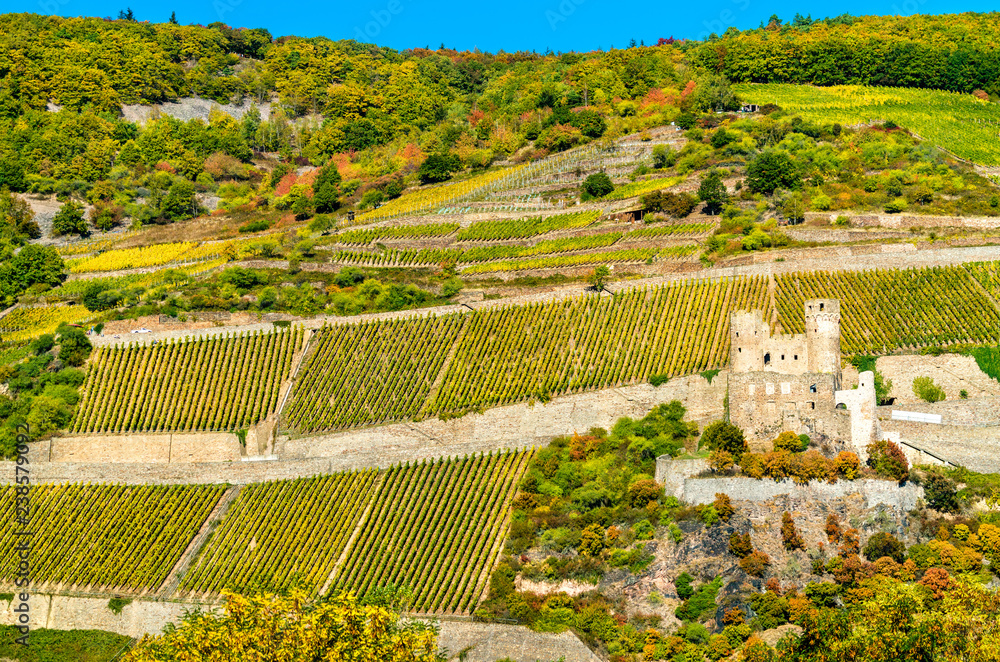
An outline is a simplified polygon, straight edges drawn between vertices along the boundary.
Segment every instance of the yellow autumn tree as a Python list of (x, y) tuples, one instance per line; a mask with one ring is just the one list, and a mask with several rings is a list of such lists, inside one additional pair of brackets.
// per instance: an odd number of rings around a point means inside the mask
[(444, 657), (437, 653), (437, 630), (425, 622), (401, 620), (397, 614), (386, 608), (359, 604), (353, 594), (347, 593), (316, 603), (310, 602), (304, 592), (294, 591), (288, 596), (262, 595), (244, 596), (227, 593), (225, 610), (222, 614), (198, 612), (187, 615), (178, 627), (168, 626), (162, 636), (145, 636), (124, 658), (122, 662), (262, 662), (266, 660), (346, 662), (443, 662)]

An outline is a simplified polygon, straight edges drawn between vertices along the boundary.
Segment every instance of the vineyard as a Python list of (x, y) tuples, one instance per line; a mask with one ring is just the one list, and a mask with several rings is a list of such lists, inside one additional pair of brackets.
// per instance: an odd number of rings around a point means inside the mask
[(623, 241), (636, 241), (663, 238), (693, 238), (705, 235), (714, 229), (714, 225), (707, 223), (683, 223), (681, 224), (671, 224), (657, 225), (632, 231), (623, 237)]
[(757, 104), (773, 103), (810, 121), (825, 123), (837, 122), (845, 125), (890, 120), (918, 134), (924, 139), (952, 152), (961, 158), (985, 165), (1000, 165), (1000, 106), (981, 101), (970, 95), (938, 90), (891, 87), (838, 86), (826, 87), (786, 84), (742, 84), (733, 86), (733, 90), (746, 102)]
[(548, 256), (537, 258), (501, 261), (472, 266), (462, 270), (464, 274), (477, 274), (524, 270), (575, 267), (599, 264), (603, 265), (621, 263), (650, 263), (655, 259), (662, 258), (666, 259), (686, 257), (697, 251), (698, 245), (692, 244), (687, 246), (662, 249), (636, 248), (561, 256)]
[(622, 200), (643, 195), (654, 191), (672, 187), (684, 181), (684, 176), (671, 177), (645, 180), (633, 182), (618, 187), (606, 196), (604, 196), (603, 200)]
[(957, 342), (996, 343), (1000, 338), (1000, 313), (984, 295), (966, 269), (962, 266), (906, 270), (883, 270), (859, 272), (822, 272), (793, 274), (777, 277), (777, 304), (780, 322), (787, 333), (804, 333), (802, 314), (804, 300), (812, 298), (838, 298), (841, 302), (841, 327), (843, 351), (847, 354), (884, 354), (901, 347), (947, 344)]
[(357, 473), (347, 473), (304, 479), (253, 484), (243, 488), (189, 572), (182, 579), (180, 589), (191, 593), (217, 594), (224, 589), (239, 591), (279, 591), (297, 586), (314, 593), (320, 589), (331, 573), (371, 498), (378, 476), (374, 470)]
[(513, 403), (534, 396), (546, 398), (552, 395), (643, 381), (653, 374), (682, 375), (722, 366), (727, 362), (729, 317), (732, 310), (762, 308), (766, 305), (767, 282), (763, 277), (715, 282), (692, 281), (650, 289), (638, 288), (605, 298), (589, 296), (518, 307), (496, 308), (473, 313), (437, 394), (427, 408), (432, 413), (458, 412)]
[(0, 319), (0, 341), (17, 343), (29, 340), (44, 334), (54, 333), (61, 324), (82, 324), (95, 316), (83, 306), (75, 305), (20, 307)]
[(559, 230), (568, 230), (582, 228), (592, 224), (602, 215), (600, 210), (592, 210), (542, 217), (488, 221), (474, 223), (458, 232), (457, 239), (461, 241), (483, 241), (528, 238)]
[(221, 263), (232, 258), (253, 256), (255, 243), (268, 241), (266, 237), (255, 237), (236, 240), (205, 242), (180, 242), (157, 244), (135, 248), (109, 249), (91, 256), (70, 259), (65, 262), (71, 273), (105, 272), (141, 268), (157, 267), (174, 264), (211, 261)]
[(544, 240), (530, 246), (488, 245), (469, 248), (442, 248), (411, 250), (360, 251), (342, 250), (334, 254), (333, 261), (349, 264), (378, 265), (436, 265), (447, 261), (462, 264), (486, 262), (496, 260), (538, 255), (552, 255), (575, 251), (588, 250), (611, 246), (622, 238), (622, 232), (610, 232), (591, 236)]
[(356, 325), (327, 326), (318, 331), (312, 342), (313, 350), (304, 365), (292, 399), (286, 408), (284, 418), (301, 433), (383, 423), (413, 417), (423, 403), (448, 353), (465, 324), (466, 318), (459, 315), (375, 321)]
[(288, 378), (294, 354), (302, 347), (303, 329), (295, 329), (230, 337), (217, 336), (193, 341), (169, 342), (153, 346), (128, 345), (97, 349), (92, 356), (82, 399), (71, 427), (72, 432), (116, 433), (138, 431), (238, 430), (254, 425), (276, 410), (281, 383)]
[(439, 223), (435, 224), (402, 225), (398, 226), (385, 226), (361, 229), (347, 230), (338, 233), (330, 239), (331, 242), (349, 245), (366, 245), (378, 240), (391, 239), (416, 239), (447, 236), (457, 231), (460, 226), (456, 223)]
[(413, 214), (443, 205), (455, 204), (477, 195), (482, 195), (502, 186), (505, 180), (512, 180), (529, 166), (523, 165), (510, 168), (496, 169), (464, 180), (426, 188), (405, 194), (381, 206), (358, 215), (356, 219), (356, 223), (366, 223), (402, 215)]
[(362, 595), (374, 588), (391, 584), (410, 587), (413, 592), (412, 610), (421, 613), (467, 613), (474, 609), (488, 582), (490, 570), (499, 554), (505, 531), (510, 502), (531, 456), (530, 452), (508, 453), (393, 467), (386, 473), (372, 501), (372, 508), (336, 574), (335, 589), (351, 589)]
[[(156, 589), (165, 579), (225, 491), (222, 486), (97, 486), (76, 484), (34, 486), (29, 493), (31, 507), (29, 531), (32, 535), (32, 585), (48, 583), (87, 588), (134, 592)], [(0, 526), (0, 578), (10, 583), (16, 575), (19, 556), (13, 548), (25, 540), (14, 533), (20, 528), (14, 515), (14, 487), (2, 490), (3, 511), (9, 514)]]
[[(301, 434), (373, 425), (416, 416), (460, 412), (564, 393), (643, 381), (653, 374), (681, 375), (726, 365), (730, 311), (765, 307), (768, 283), (762, 277), (714, 282), (693, 281), (650, 289), (635, 289), (610, 297), (584, 296), (540, 304), (494, 308), (465, 315), (374, 322), (327, 327), (316, 334), (314, 353), (308, 358), (282, 420)], [(450, 352), (454, 356), (445, 369), (444, 362)]]

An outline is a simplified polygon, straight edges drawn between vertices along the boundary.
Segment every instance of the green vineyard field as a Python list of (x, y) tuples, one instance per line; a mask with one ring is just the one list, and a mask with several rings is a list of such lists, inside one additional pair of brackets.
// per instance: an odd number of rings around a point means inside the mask
[(610, 297), (587, 296), (527, 306), (498, 308), (473, 313), (437, 394), (427, 409), (433, 413), (458, 412), (513, 403), (536, 395), (542, 397), (647, 380), (651, 374), (681, 375), (724, 366), (728, 358), (728, 332), (730, 311), (765, 307), (768, 284), (764, 277), (714, 282), (692, 281), (650, 289), (638, 288)]
[(472, 457), (439, 460), (393, 467), (383, 472), (370, 471), (251, 485), (244, 487), (179, 585), (187, 595), (215, 596), (225, 589), (281, 591), (295, 586), (314, 594), (329, 586), (330, 590), (352, 590), (362, 595), (379, 586), (406, 586), (413, 590), (413, 610), (428, 613), (469, 613), (476, 605), (499, 553), (506, 529), (511, 499), (533, 453), (510, 451)]
[(960, 266), (909, 270), (883, 270), (859, 272), (822, 272), (793, 274), (778, 277), (777, 304), (780, 321), (785, 332), (804, 333), (802, 313), (804, 300), (811, 298), (836, 298), (841, 300), (841, 324), (842, 348), (845, 354), (883, 354), (899, 348), (960, 342), (994, 343), (1000, 340), (1000, 315), (975, 282), (966, 268)]
[[(30, 491), (31, 516), (27, 531), (32, 532), (32, 585), (48, 583), (97, 589), (136, 592), (159, 587), (183, 553), (226, 489), (220, 486), (98, 486), (75, 484), (34, 486)], [(3, 511), (10, 514), (0, 525), (0, 579), (11, 582), (16, 574), (19, 555), (13, 550), (22, 539), (14, 533), (19, 529), (14, 516), (14, 487), (2, 490)]]
[(314, 350), (305, 363), (284, 417), (290, 424), (301, 432), (343, 428), (389, 422), (414, 416), (422, 405), (447, 355), (465, 322), (465, 317), (458, 315), (369, 322), (361, 324), (327, 326), (318, 331), (313, 341)]
[(90, 432), (236, 430), (255, 425), (276, 410), (281, 383), (289, 376), (293, 357), (302, 345), (303, 329), (295, 329), (231, 337), (218, 336), (191, 341), (169, 342), (154, 346), (131, 345), (97, 349), (92, 356), (84, 391), (71, 431), (79, 433)]
[(561, 214), (545, 217), (538, 217), (510, 220), (486, 221), (477, 222), (458, 231), (457, 240), (472, 241), (503, 240), (521, 238), (528, 238), (558, 230), (567, 230), (585, 227), (595, 222), (601, 215), (600, 211), (595, 210)]
[(349, 539), (362, 513), (370, 501), (378, 475), (376, 471), (357, 472), (305, 479), (252, 484), (243, 488), (191, 569), (182, 579), (181, 589), (190, 593), (218, 594), (222, 589), (276, 591), (299, 586), (311, 592), (317, 592), (327, 579)]
[(462, 459), (422, 463), (413, 466), (395, 467), (387, 472), (372, 502), (373, 506), (336, 577), (335, 589), (352, 589), (362, 595), (374, 588), (391, 584), (410, 587), (413, 592), (412, 610), (422, 613), (466, 613), (475, 608), (488, 580), (488, 574), (500, 552), (511, 500), (531, 456), (530, 452), (507, 452)]

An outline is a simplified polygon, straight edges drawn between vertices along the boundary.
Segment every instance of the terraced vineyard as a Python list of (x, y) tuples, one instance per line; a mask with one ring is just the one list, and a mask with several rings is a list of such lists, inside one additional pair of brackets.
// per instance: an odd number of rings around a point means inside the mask
[(289, 376), (293, 356), (302, 346), (303, 329), (296, 329), (231, 337), (227, 335), (182, 342), (171, 341), (155, 346), (128, 345), (96, 349), (92, 357), (82, 399), (70, 429), (77, 433), (119, 433), (129, 431), (155, 431), (236, 430), (254, 425), (276, 410), (281, 383)]
[(528, 238), (558, 230), (566, 230), (582, 228), (594, 223), (602, 214), (598, 209), (543, 217), (478, 222), (460, 230), (456, 238), (461, 241), (483, 241)]
[(74, 305), (61, 305), (57, 306), (43, 306), (19, 307), (0, 319), (0, 342), (22, 342), (49, 333), (54, 333), (61, 324), (80, 324), (94, 317), (94, 313), (87, 310), (84, 306)]
[[(649, 289), (634, 289), (612, 297), (583, 296), (540, 304), (494, 308), (465, 315), (375, 322), (323, 328), (316, 339), (316, 351), (306, 362), (283, 420), (299, 434), (372, 425), (418, 416), (469, 411), (568, 392), (643, 381), (653, 374), (681, 375), (725, 365), (728, 358), (728, 323), (731, 310), (765, 307), (767, 298), (765, 278), (691, 282)], [(435, 394), (430, 390), (449, 352), (455, 353)]]
[(333, 257), (334, 262), (362, 264), (367, 265), (436, 265), (445, 262), (453, 262), (463, 264), (486, 262), (496, 260), (538, 255), (556, 255), (567, 252), (596, 249), (613, 245), (622, 238), (622, 232), (609, 232), (590, 236), (544, 240), (530, 246), (486, 245), (469, 248), (445, 248), (404, 250), (366, 251), (342, 250), (335, 253)]
[(692, 281), (649, 289), (638, 288), (610, 297), (587, 296), (527, 306), (496, 308), (472, 314), (440, 388), (426, 411), (436, 414), (505, 405), (534, 396), (546, 397), (563, 393), (643, 381), (653, 374), (681, 375), (726, 365), (728, 358), (728, 332), (730, 311), (766, 307), (767, 281), (760, 277), (716, 282)]
[(313, 343), (315, 349), (304, 365), (284, 417), (292, 426), (302, 432), (384, 423), (414, 416), (424, 401), (444, 360), (465, 322), (464, 316), (451, 315), (442, 317), (429, 317), (328, 326), (318, 331)]
[(697, 245), (692, 244), (688, 246), (662, 249), (650, 248), (630, 248), (617, 250), (567, 255), (551, 255), (535, 258), (497, 261), (471, 266), (461, 270), (465, 274), (478, 274), (539, 269), (544, 269), (625, 263), (650, 262), (657, 258), (677, 258), (689, 256), (697, 251)]
[(1000, 340), (1000, 314), (974, 282), (967, 269), (960, 266), (923, 269), (800, 273), (778, 277), (777, 302), (779, 318), (786, 332), (802, 333), (804, 329), (801, 313), (805, 299), (823, 297), (841, 299), (842, 345), (845, 354), (883, 354), (899, 348), (958, 342), (994, 343)]
[(676, 177), (658, 178), (633, 182), (618, 187), (602, 199), (607, 200), (623, 200), (628, 198), (635, 197), (654, 191), (672, 187), (684, 181), (685, 176), (677, 176)]
[(500, 551), (511, 501), (519, 481), (530, 460), (531, 452), (508, 452), (477, 457), (424, 463), (412, 466), (394, 467), (387, 472), (372, 500), (373, 506), (336, 575), (334, 589), (351, 589), (362, 595), (376, 587), (391, 584), (410, 587), (413, 591), (412, 610), (424, 613), (467, 613), (475, 608), (489, 578), (489, 573)]
[[(28, 530), (33, 534), (32, 585), (47, 583), (124, 592), (138, 592), (160, 586), (225, 491), (223, 486), (100, 486), (75, 484), (33, 486), (30, 492), (31, 514)], [(4, 488), (0, 494), (3, 511), (10, 514), (0, 525), (0, 579), (10, 582), (16, 575), (19, 556), (13, 549), (24, 539), (15, 535), (18, 525), (14, 516), (14, 488)]]
[(370, 502), (379, 475), (375, 470), (357, 473), (345, 473), (315, 478), (252, 484), (243, 488), (180, 585), (183, 591), (198, 594), (217, 594), (224, 589), (245, 592), (250, 588), (265, 591), (278, 591), (298, 586), (314, 593), (323, 586), (344, 549), (363, 512)]
[(383, 472), (370, 471), (250, 485), (244, 487), (181, 582), (180, 590), (188, 595), (213, 596), (225, 589), (279, 591), (296, 586), (315, 594), (324, 588), (353, 590), (362, 595), (377, 587), (392, 584), (411, 587), (414, 594), (413, 610), (431, 613), (466, 613), (475, 607), (499, 553), (516, 487), (530, 460), (531, 452), (508, 452), (395, 466)]
[(366, 245), (378, 240), (387, 239), (416, 239), (447, 236), (457, 231), (460, 227), (458, 223), (438, 223), (429, 224), (386, 226), (341, 231), (323, 243), (331, 243)]

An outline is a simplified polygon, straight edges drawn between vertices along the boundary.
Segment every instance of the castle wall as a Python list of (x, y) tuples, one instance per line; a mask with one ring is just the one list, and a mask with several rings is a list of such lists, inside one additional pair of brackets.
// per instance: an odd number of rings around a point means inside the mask
[(835, 375), (829, 374), (809, 374), (797, 375), (768, 372), (753, 372), (740, 374), (730, 374), (729, 382), (730, 421), (742, 429), (749, 440), (760, 441), (770, 441), (783, 431), (790, 430), (799, 433), (815, 432), (834, 436), (841, 431), (842, 425), (834, 410)]

